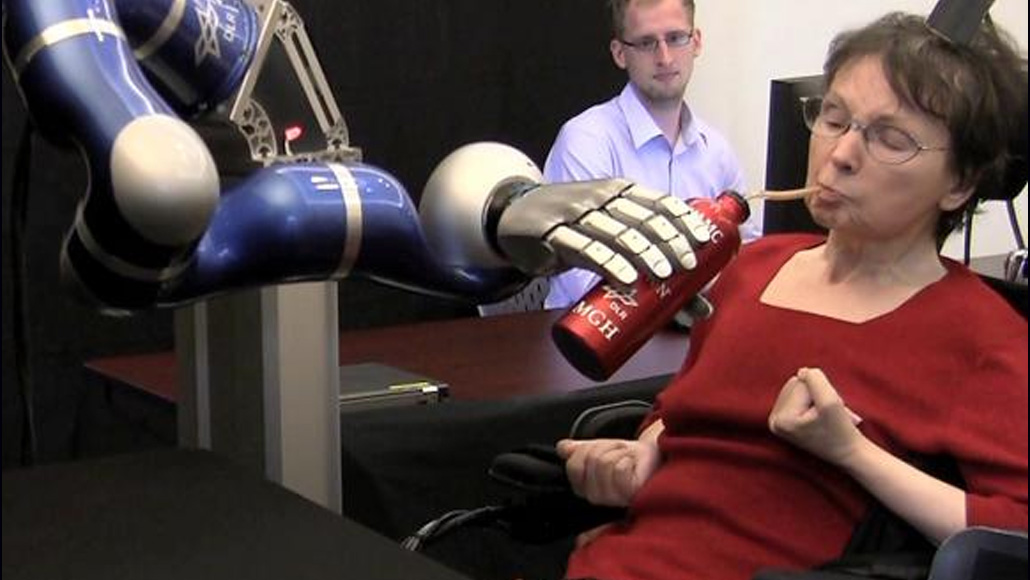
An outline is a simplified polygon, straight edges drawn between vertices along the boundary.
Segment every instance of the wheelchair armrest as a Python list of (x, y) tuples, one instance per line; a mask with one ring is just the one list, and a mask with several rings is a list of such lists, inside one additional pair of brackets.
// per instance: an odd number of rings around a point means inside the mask
[(565, 473), (564, 462), (559, 456), (554, 445), (532, 444), (499, 455), (492, 461), (487, 474), (496, 481), (531, 495), (572, 494), (570, 485)]
[[(540, 494), (565, 493), (571, 491), (565, 472), (564, 460), (559, 456), (553, 444), (529, 444), (522, 447), (496, 456), (489, 467), (488, 473), (495, 480), (529, 493)], [(651, 410), (651, 403), (634, 399), (592, 406), (581, 412), (574, 421), (568, 437), (575, 439), (614, 438), (633, 438), (641, 422)]]
[(652, 403), (635, 399), (631, 399), (612, 403), (594, 406), (585, 410), (577, 417), (570, 431), (570, 438), (577, 439), (618, 438), (630, 439), (635, 437), (642, 422), (650, 412), (652, 408)]
[(494, 480), (518, 491), (496, 519), (514, 540), (530, 544), (544, 544), (568, 537), (596, 526), (618, 519), (625, 514), (624, 508), (613, 508), (591, 504), (573, 492), (565, 473), (564, 463), (553, 445), (532, 444), (497, 456), (491, 464), (488, 473)]
[(943, 542), (936, 552), (931, 565), (929, 580), (987, 580), (1028, 577), (1028, 535), (1024, 532), (1018, 532), (982, 527), (971, 527), (953, 535)]
[[(492, 479), (518, 491), (520, 495), (514, 498), (499, 519), (515, 539), (529, 543), (547, 543), (622, 517), (625, 512), (624, 508), (596, 506), (575, 495), (567, 479), (564, 462), (552, 444), (531, 444), (495, 457), (487, 471)], [(569, 437), (579, 439), (588, 439), (602, 437), (624, 438), (633, 437), (638, 427), (651, 408), (651, 403), (639, 400), (626, 400), (591, 407), (581, 413), (574, 422)]]

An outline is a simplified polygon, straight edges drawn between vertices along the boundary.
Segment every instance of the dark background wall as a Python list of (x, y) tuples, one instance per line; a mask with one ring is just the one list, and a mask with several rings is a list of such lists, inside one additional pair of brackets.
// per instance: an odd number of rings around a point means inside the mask
[[(611, 63), (607, 51), (608, 31), (602, 3), (594, 0), (295, 0), (350, 129), (352, 143), (362, 148), (365, 161), (393, 172), (416, 198), (434, 165), (454, 148), (471, 141), (498, 140), (520, 148), (540, 164), (563, 119), (618, 92), (624, 77)], [(83, 380), (82, 362), (96, 356), (167, 349), (172, 346), (171, 311), (147, 311), (128, 318), (108, 318), (75, 301), (58, 283), (59, 247), (88, 181), (83, 165), (76, 153), (34, 140), (25, 253), (30, 358), (40, 463), (62, 460), (72, 456), (74, 419), (90, 385)], [(11, 270), (11, 174), (26, 114), (7, 70), (2, 74), (2, 328), (2, 467), (20, 465), (24, 414), (20, 404), (13, 342), (12, 291), (17, 281)], [(366, 327), (415, 320), (474, 315), (470, 306), (414, 295), (359, 280), (341, 281), (341, 327)]]

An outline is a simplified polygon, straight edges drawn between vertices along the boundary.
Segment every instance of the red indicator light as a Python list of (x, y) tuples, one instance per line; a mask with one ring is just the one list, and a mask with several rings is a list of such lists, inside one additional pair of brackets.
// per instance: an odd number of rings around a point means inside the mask
[(287, 127), (284, 132), (284, 135), (287, 142), (295, 141), (300, 138), (303, 134), (303, 130), (302, 126), (298, 125), (293, 125)]

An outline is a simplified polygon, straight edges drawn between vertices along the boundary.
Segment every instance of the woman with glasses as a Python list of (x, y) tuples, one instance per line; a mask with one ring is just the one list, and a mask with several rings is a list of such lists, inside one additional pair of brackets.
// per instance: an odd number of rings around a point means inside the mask
[[(702, 49), (702, 34), (695, 22), (695, 4), (693, 0), (608, 0), (613, 30), (609, 48), (614, 64), (627, 73), (628, 81), (620, 94), (581, 113), (564, 124), (555, 140), (544, 166), (544, 179), (551, 183), (622, 177), (648, 188), (683, 198), (714, 197), (726, 189), (745, 191), (745, 181), (738, 159), (726, 139), (697, 115), (685, 102), (685, 92)], [(568, 307), (577, 301), (601, 279), (587, 270), (573, 270), (551, 278), (545, 305), (549, 308)], [(758, 227), (749, 221), (741, 232), (748, 241), (758, 236)]]
[[(595, 503), (629, 506), (626, 519), (583, 535), (569, 562), (567, 577), (618, 580), (691, 579), (745, 580), (763, 568), (811, 568), (840, 556), (856, 526), (877, 501), (935, 543), (970, 525), (1027, 530), (1027, 326), (1025, 320), (967, 268), (939, 254), (942, 242), (982, 189), (1002, 178), (1014, 119), (1027, 104), (1025, 62), (1007, 38), (986, 22), (968, 43), (957, 44), (930, 29), (922, 17), (893, 14), (833, 41), (825, 67), (825, 96), (804, 104), (811, 133), (807, 183), (819, 189), (805, 201), (813, 217), (829, 235), (772, 235), (746, 246), (709, 292), (715, 315), (695, 326), (685, 367), (659, 398), (637, 440), (562, 441), (558, 444), (575, 491)], [(946, 455), (955, 461), (964, 483), (961, 487), (916, 468), (916, 458)]]

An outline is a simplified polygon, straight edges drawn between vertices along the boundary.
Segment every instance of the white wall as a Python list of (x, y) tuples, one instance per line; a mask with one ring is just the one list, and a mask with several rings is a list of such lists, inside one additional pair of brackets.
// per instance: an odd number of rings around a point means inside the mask
[[(738, 151), (750, 186), (757, 189), (764, 185), (769, 87), (772, 79), (820, 73), (827, 46), (836, 32), (865, 24), (888, 11), (899, 10), (928, 15), (936, 0), (698, 0), (696, 24), (704, 31), (704, 51), (697, 64), (687, 97), (700, 115), (723, 131)], [(973, 256), (1004, 253), (1016, 247), (1004, 205), (1000, 202), (989, 202), (974, 225)], [(995, 21), (1014, 36), (1026, 54), (1028, 14), (1026, 0), (996, 0), (991, 12)], [(1017, 200), (1017, 211), (1025, 239), (1027, 229), (1027, 194), (1025, 189)], [(945, 246), (945, 254), (961, 256), (961, 235), (956, 235)]]

